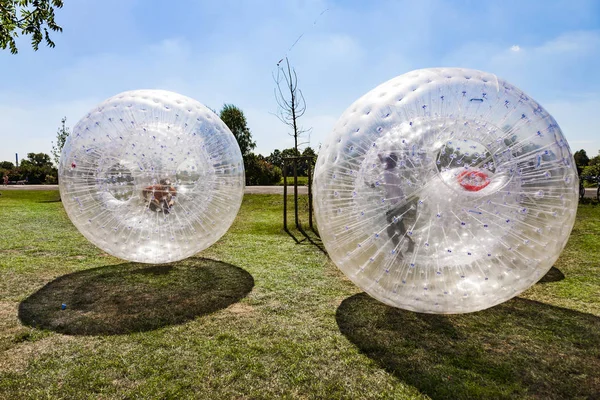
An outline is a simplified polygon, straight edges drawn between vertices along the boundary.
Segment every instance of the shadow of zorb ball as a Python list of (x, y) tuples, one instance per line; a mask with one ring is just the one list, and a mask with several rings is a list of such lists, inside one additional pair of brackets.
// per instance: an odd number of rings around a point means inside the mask
[(138, 90), (121, 93), (105, 101), (76, 124), (62, 151), (59, 173), (61, 199), (71, 221), (87, 239), (106, 252), (125, 260), (147, 263), (164, 263), (184, 259), (212, 245), (228, 230), (238, 211), (242, 200), (244, 187), (244, 171), (241, 153), (235, 137), (217, 115), (196, 100), (174, 93), (160, 90)]
[(315, 211), (322, 239), (332, 260), (352, 281), (373, 297), (391, 306), (425, 313), (466, 313), (488, 308), (514, 297), (539, 280), (553, 265), (566, 243), (576, 216), (578, 179), (570, 149), (557, 123), (541, 106), (520, 90), (492, 74), (468, 69), (437, 68), (413, 71), (384, 83), (357, 100), (341, 117), (319, 153), (314, 179)]

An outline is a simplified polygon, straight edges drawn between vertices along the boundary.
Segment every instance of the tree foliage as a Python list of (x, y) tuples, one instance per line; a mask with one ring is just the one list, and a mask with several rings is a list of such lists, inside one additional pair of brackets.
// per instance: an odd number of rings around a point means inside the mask
[[(294, 148), (289, 148), (282, 151), (275, 149), (270, 155), (265, 158), (265, 160), (280, 168), (283, 172), (284, 164), (284, 158), (302, 156), (312, 157), (312, 160), (304, 160), (298, 161), (297, 168), (297, 176), (308, 176), (308, 167), (310, 163), (312, 173), (314, 170), (314, 166), (316, 162), (316, 152), (310, 146), (305, 148), (302, 153)], [(286, 176), (293, 176), (293, 164), (289, 161), (286, 171)]]
[(14, 168), (15, 166), (12, 162), (8, 161), (3, 161), (1, 162), (0, 163), (0, 168), (7, 170), (10, 170)]
[(590, 160), (586, 153), (587, 152), (583, 149), (579, 150), (574, 153), (574, 160), (579, 174), (580, 176), (584, 167), (588, 166)]
[(289, 149), (284, 149), (282, 152), (282, 157), (285, 158), (293, 157), (297, 157), (301, 155), (301, 153), (298, 149), (294, 148), (287, 148)]
[(599, 154), (596, 156), (590, 159), (588, 165), (592, 166), (599, 165), (600, 165), (600, 152), (599, 150)]
[(21, 161), (19, 167), (16, 167), (12, 162), (6, 161), (0, 162), (0, 177), (8, 176), (10, 181), (25, 181), (36, 184), (43, 183), (53, 184), (57, 182), (57, 169), (53, 166), (50, 155), (43, 153), (28, 153), (27, 158)]
[[(595, 156), (589, 159), (586, 165), (582, 167), (580, 174), (580, 178), (586, 180), (590, 181), (595, 182), (600, 178), (600, 152)], [(582, 152), (585, 154), (585, 150), (581, 150), (575, 153), (576, 154)], [(579, 163), (577, 166), (579, 172)], [(576, 161), (577, 164), (577, 158)]]
[(57, 131), (56, 143), (52, 142), (52, 155), (54, 162), (57, 167), (59, 166), (61, 155), (62, 150), (67, 139), (70, 133), (70, 129), (66, 126), (66, 122), (67, 118), (63, 117), (61, 120), (61, 125)]
[(246, 176), (246, 185), (272, 185), (276, 184), (281, 180), (282, 174), (281, 169), (267, 161), (262, 155), (257, 155), (253, 153), (249, 153), (244, 160), (244, 164)]
[(280, 150), (276, 149), (270, 154), (270, 155), (266, 157), (266, 161), (280, 168), (284, 167), (283, 166), (283, 156)]
[(243, 157), (245, 157), (256, 147), (256, 143), (252, 139), (251, 133), (247, 125), (247, 121), (242, 110), (232, 104), (224, 104), (219, 114), (220, 118), (228, 127), (232, 132), (236, 139), (240, 148)]
[(594, 165), (589, 165), (583, 168), (583, 169), (580, 176), (582, 179), (589, 180), (594, 182), (598, 179), (600, 179), (600, 164), (596, 164)]
[(34, 166), (41, 167), (49, 166), (52, 167), (51, 157), (45, 153), (34, 153), (32, 152), (27, 154), (27, 158), (21, 162), (21, 166), (30, 164)]
[(17, 170), (17, 176), (21, 179), (25, 179), (30, 183), (56, 183), (57, 170), (52, 163), (50, 155), (43, 153), (28, 153), (27, 159), (23, 160)]
[(302, 129), (298, 120), (305, 114), (306, 108), (306, 103), (302, 92), (298, 87), (298, 79), (295, 69), (291, 67), (288, 59), (286, 56), (284, 65), (282, 60), (276, 65), (278, 66), (277, 73), (273, 77), (277, 86), (274, 91), (278, 107), (276, 115), (283, 123), (292, 129), (292, 133), (287, 133), (294, 138), (294, 149), (299, 152), (299, 146), (309, 142), (299, 142), (301, 135), (311, 130), (306, 130)]
[(18, 51), (15, 40), (20, 34), (24, 36), (31, 35), (31, 44), (34, 50), (38, 50), (39, 44), (43, 41), (51, 48), (55, 47), (55, 43), (51, 40), (49, 31), (62, 32), (62, 28), (55, 23), (55, 10), (63, 7), (63, 0), (0, 0), (0, 48), (5, 49), (10, 48), (11, 53), (16, 54)]
[(316, 163), (317, 157), (317, 155), (315, 151), (309, 146), (303, 150), (302, 155), (302, 156), (307, 157), (312, 157), (309, 159), (302, 160), (301, 166), (304, 172), (304, 176), (308, 176), (308, 167), (310, 163), (310, 169), (311, 173), (314, 173), (314, 168)]
[(280, 169), (267, 160), (261, 155), (254, 154), (252, 150), (256, 147), (256, 143), (252, 139), (251, 132), (247, 125), (247, 121), (242, 110), (232, 104), (224, 104), (219, 114), (220, 117), (232, 132), (236, 139), (240, 148), (243, 157), (246, 181), (246, 185), (270, 185), (278, 183), (280, 181), (282, 174)]
[(4, 161), (0, 162), (0, 178), (4, 178), (4, 176), (6, 176), (10, 179), (14, 180), (16, 170), (15, 166), (12, 162), (8, 161)]

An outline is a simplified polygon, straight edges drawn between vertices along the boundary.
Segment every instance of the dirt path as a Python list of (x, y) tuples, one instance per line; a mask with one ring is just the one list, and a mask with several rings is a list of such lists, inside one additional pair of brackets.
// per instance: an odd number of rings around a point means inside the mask
[[(250, 194), (283, 194), (283, 186), (245, 186), (245, 193)], [(10, 185), (6, 186), (0, 186), (0, 192), (7, 190), (58, 190), (58, 185)], [(308, 194), (308, 186), (298, 186), (298, 194)], [(293, 194), (293, 187), (288, 186), (288, 195)]]
[[(283, 194), (283, 186), (245, 186), (245, 193), (250, 194)], [(10, 185), (6, 186), (0, 186), (0, 193), (4, 190), (58, 190), (58, 185)], [(596, 198), (596, 188), (586, 188), (585, 198)], [(308, 186), (298, 186), (298, 194), (308, 194)], [(293, 195), (293, 186), (288, 186), (288, 195)]]

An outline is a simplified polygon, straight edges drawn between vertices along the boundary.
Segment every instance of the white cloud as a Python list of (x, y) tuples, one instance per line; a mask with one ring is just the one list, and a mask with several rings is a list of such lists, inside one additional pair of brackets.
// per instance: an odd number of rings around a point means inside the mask
[(177, 40), (165, 40), (153, 45), (141, 48), (138, 52), (127, 55), (101, 54), (82, 58), (63, 69), (57, 70), (52, 74), (52, 82), (57, 89), (46, 93), (24, 92), (15, 95), (5, 91), (0, 98), (0, 119), (2, 126), (0, 133), (3, 144), (0, 148), (0, 159), (13, 159), (16, 151), (23, 158), (27, 152), (41, 152), (50, 153), (51, 143), (56, 137), (56, 131), (63, 116), (67, 116), (70, 128), (91, 109), (106, 98), (126, 90), (146, 88), (184, 89), (184, 84), (179, 78), (184, 75), (189, 64), (189, 50), (184, 43)]
[(596, 56), (600, 46), (600, 32), (596, 31), (578, 31), (574, 32), (568, 32), (561, 35), (556, 38), (546, 42), (535, 49), (539, 53), (559, 56), (562, 55), (575, 55), (580, 54), (585, 55), (591, 52), (596, 52)]
[(536, 45), (528, 45), (526, 49), (519, 46), (519, 52), (496, 42), (475, 42), (467, 43), (449, 52), (443, 60), (444, 65), (459, 66), (483, 70), (494, 73), (520, 88), (540, 102), (552, 100), (566, 95), (573, 96), (582, 91), (600, 92), (600, 80), (595, 78), (597, 74), (597, 65), (600, 65), (600, 31), (579, 31), (564, 33), (554, 38), (549, 39)]
[(597, 67), (600, 63), (600, 31), (578, 31), (565, 33), (535, 45), (529, 45), (526, 50), (518, 45), (508, 48), (494, 42), (487, 43), (475, 42), (464, 44), (447, 55), (444, 63), (478, 69), (495, 73), (526, 92), (542, 105), (556, 119), (573, 151), (584, 148), (588, 154), (597, 155), (600, 147), (600, 80), (596, 79)]
[[(245, 59), (243, 54), (233, 51), (226, 51), (215, 54), (194, 54), (191, 45), (185, 40), (175, 38), (162, 40), (127, 54), (116, 54), (108, 53), (84, 57), (62, 69), (52, 72), (53, 86), (58, 89), (43, 93), (34, 88), (17, 94), (6, 92), (0, 93), (0, 113), (2, 145), (0, 149), (0, 160), (14, 160), (14, 153), (39, 152), (50, 153), (52, 140), (56, 138), (56, 131), (62, 117), (66, 115), (71, 127), (90, 110), (103, 100), (123, 91), (146, 88), (171, 90), (191, 97), (217, 110), (225, 102), (244, 105), (256, 99), (256, 79), (250, 80), (253, 68), (242, 67), (252, 62)], [(259, 97), (258, 104), (263, 103), (264, 95)]]
[[(85, 18), (67, 26), (73, 28), (50, 54), (57, 57), (60, 51), (71, 46), (70, 56), (47, 66), (35, 84), (8, 84), (0, 94), (0, 159), (14, 159), (14, 151), (48, 151), (62, 116), (67, 115), (71, 126), (97, 103), (121, 91), (144, 88), (158, 88), (176, 91), (196, 99), (217, 110), (225, 103), (233, 103), (245, 112), (259, 152), (266, 155), (276, 148), (291, 147), (293, 141), (280, 121), (270, 113), (276, 111), (271, 74), (277, 61), (300, 34), (305, 34), (289, 55), (298, 73), (300, 86), (307, 100), (307, 112), (301, 123), (307, 128), (312, 127), (311, 144), (315, 148), (329, 133), (340, 114), (355, 100), (380, 83), (416, 68), (439, 66), (462, 66), (493, 72), (526, 91), (554, 114), (569, 140), (574, 142), (596, 140), (574, 133), (594, 130), (597, 123), (592, 110), (600, 92), (600, 80), (595, 79), (600, 61), (600, 31), (567, 32), (542, 41), (532, 42), (539, 32), (522, 33), (526, 27), (521, 24), (516, 30), (507, 19), (510, 9), (496, 5), (484, 13), (476, 7), (464, 8), (442, 2), (404, 2), (386, 1), (379, 5), (330, 5), (327, 0), (297, 0), (286, 2), (231, 3), (229, 7), (211, 3), (199, 3), (194, 6), (163, 4), (154, 6), (164, 10), (177, 7), (194, 9), (183, 19), (204, 18), (204, 23), (151, 27), (156, 15), (145, 15), (146, 2), (128, 0), (117, 9), (116, 23), (104, 34), (102, 24), (94, 22), (90, 31)], [(7, 76), (17, 76), (27, 82), (26, 76), (37, 76), (36, 63), (45, 58), (31, 58), (23, 67), (1, 68)], [(108, 8), (94, 1), (89, 16), (100, 10), (109, 15), (120, 0), (110, 0)], [(473, 38), (473, 26), (468, 20), (485, 26), (477, 42), (464, 42)], [(574, 95), (584, 90), (592, 94), (584, 100)], [(329, 11), (314, 24), (315, 17), (327, 7)], [(81, 11), (74, 9), (71, 18), (78, 18)], [(565, 17), (575, 20), (574, 12)]]
[[(2, 123), (0, 134), (3, 144), (0, 148), (0, 160), (12, 160), (16, 151), (23, 158), (27, 152), (49, 152), (62, 116), (67, 116), (69, 126), (73, 127), (79, 119), (103, 100), (123, 91), (146, 88), (171, 90), (191, 97), (218, 111), (224, 103), (233, 103), (245, 112), (255, 140), (258, 144), (257, 152), (267, 155), (275, 148), (287, 148), (293, 146), (293, 139), (286, 134), (286, 127), (268, 111), (276, 111), (276, 105), (272, 90), (274, 85), (266, 62), (249, 50), (229, 49), (212, 53), (195, 53), (191, 44), (186, 40), (179, 38), (170, 38), (139, 48), (134, 52), (123, 54), (106, 53), (83, 57), (52, 74), (53, 84), (61, 89), (40, 96), (24, 92), (14, 96), (7, 92), (0, 93), (0, 119)], [(328, 132), (335, 117), (326, 115), (328, 110), (309, 98), (309, 108), (301, 123), (307, 128), (313, 127), (311, 145), (316, 145)], [(340, 36), (332, 36), (321, 50), (328, 53), (336, 51), (338, 56), (331, 58), (331, 62), (353, 59), (360, 53), (352, 39)], [(303, 78), (300, 83), (310, 90), (312, 80)], [(307, 69), (302, 71), (303, 77), (313, 73)]]

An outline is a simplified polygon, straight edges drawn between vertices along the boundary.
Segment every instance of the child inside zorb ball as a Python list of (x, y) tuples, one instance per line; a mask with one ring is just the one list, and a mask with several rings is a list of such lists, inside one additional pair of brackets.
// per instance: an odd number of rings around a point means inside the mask
[(143, 198), (146, 200), (148, 209), (155, 212), (163, 212), (164, 214), (168, 214), (175, 203), (177, 193), (177, 189), (172, 185), (169, 179), (161, 179), (159, 184), (145, 187), (143, 191)]
[(401, 241), (403, 239), (408, 242), (407, 253), (413, 253), (415, 244), (406, 228), (406, 221), (411, 215), (415, 213), (415, 206), (414, 202), (406, 201), (403, 188), (402, 177), (397, 170), (398, 160), (398, 155), (393, 152), (386, 155), (382, 154), (377, 155), (382, 162), (383, 168), (383, 184), (389, 209), (386, 213), (386, 220), (388, 224), (386, 231), (388, 236), (391, 240), (394, 247), (393, 252), (398, 252)]
[(211, 110), (195, 100), (176, 93), (160, 90), (138, 90), (121, 93), (108, 99), (93, 109), (76, 124), (62, 151), (59, 169), (59, 183), (62, 202), (71, 221), (87, 239), (111, 255), (130, 261), (158, 264), (176, 261), (193, 255), (215, 243), (228, 229), (235, 218), (243, 197), (244, 181), (243, 159), (237, 141), (225, 123)]

